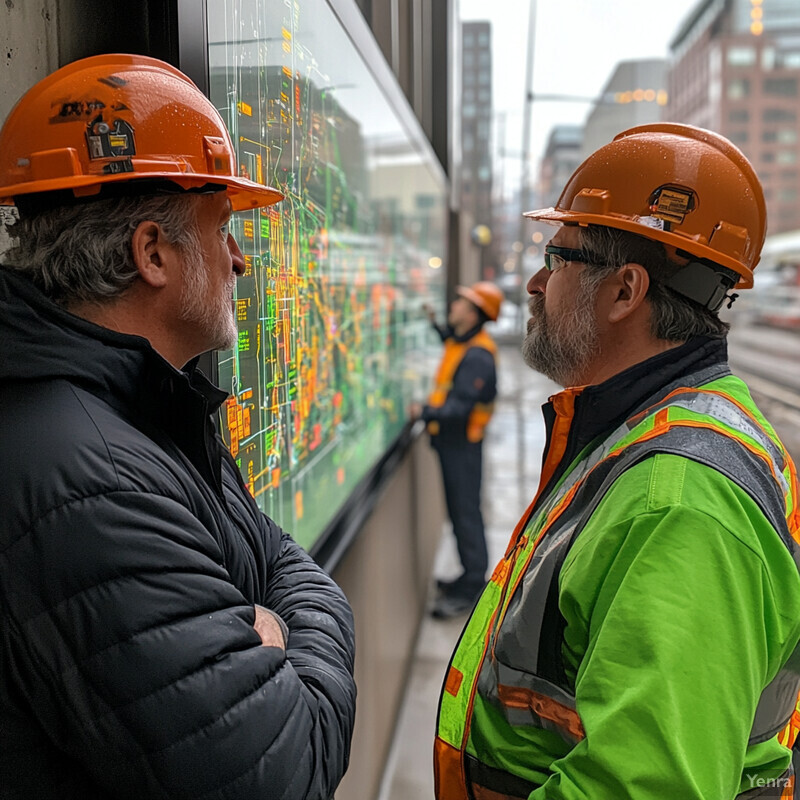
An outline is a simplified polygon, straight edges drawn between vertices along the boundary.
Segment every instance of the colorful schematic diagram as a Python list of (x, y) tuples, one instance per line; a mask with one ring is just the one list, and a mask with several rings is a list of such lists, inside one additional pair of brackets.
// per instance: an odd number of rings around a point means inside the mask
[[(307, 548), (330, 525), (347, 498), (400, 432), (410, 398), (408, 357), (419, 328), (409, 311), (440, 290), (441, 277), (426, 268), (429, 258), (444, 248), (444, 190), (420, 203), (391, 193), (391, 181), (379, 171), (372, 153), (370, 123), (343, 108), (335, 89), (374, 81), (328, 7), (314, 2), (314, 14), (303, 17), (303, 2), (265, 3), (260, 0), (226, 0), (209, 8), (209, 30), (222, 37), (209, 47), (211, 98), (225, 116), (237, 149), (240, 172), (259, 182), (277, 186), (286, 196), (280, 205), (236, 215), (233, 232), (245, 256), (245, 272), (238, 280), (235, 311), (239, 333), (236, 350), (219, 356), (219, 384), (232, 394), (223, 409), (222, 432), (250, 490), (263, 509)], [(335, 57), (338, 65), (344, 56), (353, 60), (349, 85), (324, 72), (324, 57)], [(304, 41), (330, 43), (325, 53), (314, 52)], [(398, 122), (395, 137), (408, 136)], [(334, 48), (337, 29), (343, 38)], [(320, 5), (331, 18), (322, 20)]]

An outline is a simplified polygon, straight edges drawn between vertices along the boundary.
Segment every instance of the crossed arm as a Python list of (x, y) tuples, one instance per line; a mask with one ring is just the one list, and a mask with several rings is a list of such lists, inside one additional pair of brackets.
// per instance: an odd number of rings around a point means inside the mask
[[(257, 604), (233, 585), (217, 543), (186, 508), (171, 499), (142, 492), (114, 492), (69, 503), (40, 518), (7, 552), (0, 566), (8, 622), (2, 641), (9, 676), (16, 676), (15, 691), (53, 745), (83, 767), (99, 786), (121, 798), (236, 798), (279, 797), (285, 800), (327, 800), (347, 767), (354, 712), (352, 616), (341, 592), (296, 544), (273, 523), (265, 522), (269, 572), (264, 595)], [(290, 636), (286, 640), (271, 610), (285, 622)]]

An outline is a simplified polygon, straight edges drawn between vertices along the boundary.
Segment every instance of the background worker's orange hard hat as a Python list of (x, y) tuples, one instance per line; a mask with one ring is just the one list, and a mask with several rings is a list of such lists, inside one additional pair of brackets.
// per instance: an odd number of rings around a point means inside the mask
[(130, 184), (124, 188), (136, 190), (135, 180), (142, 183), (142, 191), (156, 183), (166, 183), (179, 191), (197, 189), (208, 185), (223, 186), (235, 211), (271, 205), (284, 196), (275, 189), (238, 176), (234, 149), (221, 115), (188, 77), (164, 61), (137, 55), (111, 54), (86, 58), (67, 65), (37, 83), (17, 102), (0, 131), (0, 204), (14, 204), (14, 198), (69, 189), (76, 198), (92, 197), (113, 184)]
[(490, 320), (497, 320), (504, 295), (501, 289), (493, 283), (485, 281), (481, 281), (471, 285), (470, 287), (458, 286), (455, 292), (460, 296), (468, 300), (481, 310), (488, 316)]
[(680, 249), (699, 259), (711, 261), (738, 273), (738, 288), (750, 288), (753, 282), (753, 270), (758, 262), (766, 233), (766, 207), (762, 187), (752, 166), (739, 149), (719, 134), (691, 126), (672, 123), (659, 123), (635, 127), (621, 133), (586, 159), (570, 178), (555, 207), (528, 212), (524, 215), (532, 219), (558, 223), (594, 224), (629, 231)]

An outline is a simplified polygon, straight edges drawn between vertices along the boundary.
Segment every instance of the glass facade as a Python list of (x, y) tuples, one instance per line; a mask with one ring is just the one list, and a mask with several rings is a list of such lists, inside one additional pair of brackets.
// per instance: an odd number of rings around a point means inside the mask
[(421, 307), (427, 303), (443, 313), (445, 276), (439, 267), (446, 255), (446, 187), (435, 157), (407, 130), (332, 9), (320, 0), (216, 0), (207, 7), (210, 96), (229, 126), (243, 175), (280, 189), (287, 198), (275, 207), (236, 215), (233, 232), (245, 255), (246, 273), (239, 279), (236, 298), (239, 338), (236, 350), (219, 355), (219, 382), (232, 394), (223, 412), (223, 435), (260, 507), (308, 549), (326, 531), (355, 488), (391, 446), (405, 424), (408, 403), (422, 398), (440, 349)]

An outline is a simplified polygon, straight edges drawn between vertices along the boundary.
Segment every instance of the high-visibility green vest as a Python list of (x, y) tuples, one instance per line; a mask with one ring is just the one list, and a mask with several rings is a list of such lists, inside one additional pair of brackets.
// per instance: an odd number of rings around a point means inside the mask
[[(468, 736), (475, 714), (485, 707), (496, 708), (510, 727), (535, 727), (557, 733), (571, 748), (585, 736), (574, 694), (564, 677), (560, 643), (540, 634), (555, 629), (546, 616), (558, 613), (557, 605), (547, 600), (557, 596), (559, 573), (569, 550), (616, 479), (627, 469), (661, 452), (697, 461), (722, 473), (752, 497), (800, 568), (800, 518), (797, 476), (794, 465), (773, 433), (762, 428), (756, 411), (735, 398), (742, 383), (730, 375), (708, 383), (712, 373), (708, 369), (685, 380), (681, 386), (622, 424), (586, 455), (578, 459), (545, 498), (536, 498), (518, 524), (507, 550), (465, 628), (450, 665), (441, 697), (435, 752), (436, 797), (440, 800), (512, 800), (525, 797), (538, 786), (515, 772), (495, 768)], [(800, 728), (800, 676), (784, 667), (762, 691), (748, 743), (759, 743), (778, 736), (781, 743), (791, 747)], [(553, 398), (559, 418), (567, 421), (566, 430), (553, 429), (551, 451), (560, 459), (577, 390), (568, 390)], [(794, 776), (786, 774), (784, 798), (793, 798)], [(547, 463), (541, 485), (546, 486), (556, 463)]]

